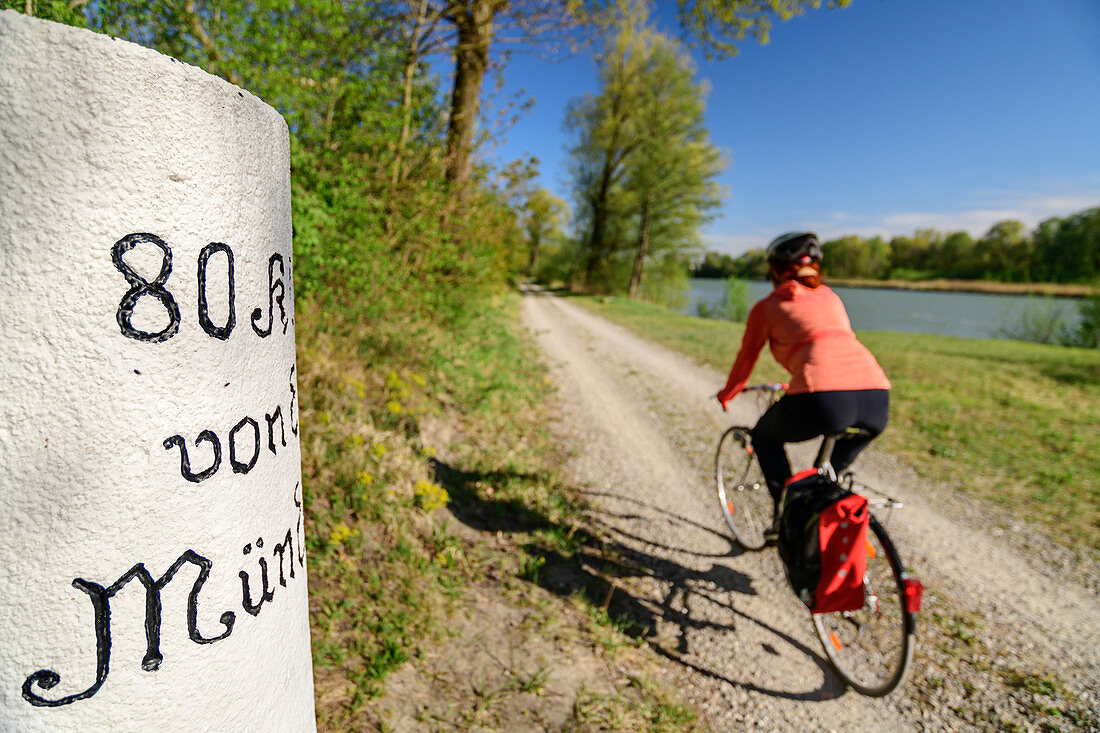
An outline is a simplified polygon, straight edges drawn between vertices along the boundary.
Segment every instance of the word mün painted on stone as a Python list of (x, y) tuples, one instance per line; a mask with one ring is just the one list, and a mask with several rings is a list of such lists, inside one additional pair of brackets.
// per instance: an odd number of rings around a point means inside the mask
[[(81, 578), (73, 579), (72, 586), (87, 594), (92, 605), (96, 645), (96, 678), (91, 686), (82, 691), (54, 699), (43, 697), (36, 688), (44, 692), (54, 689), (61, 681), (61, 677), (55, 670), (41, 669), (27, 677), (22, 686), (22, 697), (35, 707), (58, 707), (93, 697), (104, 684), (110, 671), (112, 637), (110, 600), (135, 578), (144, 586), (146, 595), (145, 630), (147, 648), (141, 664), (144, 671), (153, 672), (160, 668), (163, 658), (160, 648), (162, 617), (161, 592), (187, 563), (200, 569), (188, 596), (186, 618), (189, 638), (197, 644), (211, 644), (229, 637), (235, 628), (236, 614), (232, 611), (224, 611), (218, 618), (225, 630), (217, 636), (204, 637), (198, 629), (198, 613), (199, 595), (212, 570), (213, 561), (189, 549), (182, 553), (160, 578), (154, 579), (143, 563), (137, 563), (112, 583), (106, 586)], [(304, 521), (298, 483), (294, 492), (294, 503), (298, 511), (296, 526), (288, 529), (282, 542), (274, 544), (270, 557), (278, 559), (279, 585), (285, 588), (296, 575), (296, 568), (305, 568), (305, 558), (303, 541)], [(262, 586), (257, 599), (254, 603), (249, 573), (242, 569), (238, 574), (242, 583), (242, 609), (252, 616), (258, 616), (264, 603), (274, 599), (276, 587), (270, 584), (267, 557), (258, 557)], [(250, 542), (243, 550), (243, 555), (250, 555), (253, 546)], [(265, 547), (262, 536), (255, 543), (257, 550)]]

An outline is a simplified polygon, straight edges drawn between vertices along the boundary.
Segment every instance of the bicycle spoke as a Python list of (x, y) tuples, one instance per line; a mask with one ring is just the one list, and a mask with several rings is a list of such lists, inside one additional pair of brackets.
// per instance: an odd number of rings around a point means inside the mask
[(745, 548), (750, 550), (762, 548), (764, 543), (763, 533), (770, 521), (772, 502), (752, 450), (749, 428), (735, 427), (726, 431), (720, 440), (715, 461), (715, 478), (720, 507), (726, 523), (737, 542)]

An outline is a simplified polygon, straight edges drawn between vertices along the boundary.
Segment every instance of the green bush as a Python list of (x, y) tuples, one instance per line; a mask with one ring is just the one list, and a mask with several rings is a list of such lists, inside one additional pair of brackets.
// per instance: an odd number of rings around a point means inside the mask
[(1065, 304), (1053, 298), (1032, 299), (1023, 313), (1014, 322), (1004, 323), (996, 330), (998, 335), (1012, 339), (1037, 343), (1087, 348), (1100, 348), (1100, 294), (1080, 300), (1077, 306), (1080, 319), (1076, 326), (1070, 326), (1070, 318)]
[(1070, 336), (1069, 345), (1087, 348), (1100, 348), (1100, 293), (1089, 298), (1083, 299), (1078, 306), (1081, 320), (1076, 331)]
[(1003, 321), (996, 331), (997, 335), (1011, 339), (1043, 344), (1065, 344), (1072, 336), (1066, 310), (1063, 304), (1051, 298), (1029, 298), (1029, 302), (1021, 314), (1013, 321)]
[(746, 320), (749, 309), (749, 282), (734, 276), (728, 279), (725, 287), (723, 299), (716, 307), (703, 302), (696, 303), (696, 313), (699, 317), (712, 319), (725, 320), (741, 323)]
[(749, 310), (749, 282), (736, 277), (732, 277), (727, 280), (723, 303), (724, 316), (729, 320), (740, 323), (746, 321)]

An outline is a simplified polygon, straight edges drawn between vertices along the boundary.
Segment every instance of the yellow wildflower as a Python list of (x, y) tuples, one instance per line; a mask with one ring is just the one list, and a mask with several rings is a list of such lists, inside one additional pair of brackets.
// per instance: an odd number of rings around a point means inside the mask
[(449, 500), (449, 494), (443, 487), (430, 481), (423, 479), (418, 479), (414, 486), (414, 497), (417, 505), (428, 513), (438, 508), (446, 506)]
[(359, 534), (357, 529), (353, 530), (344, 523), (341, 523), (332, 528), (329, 534), (329, 543), (338, 546), (344, 544), (350, 538)]

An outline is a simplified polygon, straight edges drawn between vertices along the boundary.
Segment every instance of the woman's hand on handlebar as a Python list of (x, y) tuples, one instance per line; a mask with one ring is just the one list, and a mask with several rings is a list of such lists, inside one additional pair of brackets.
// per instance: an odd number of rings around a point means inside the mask
[(726, 387), (720, 390), (715, 396), (724, 411), (728, 411), (727, 404), (735, 398), (739, 392), (750, 392), (754, 391), (778, 393), (789, 389), (789, 384), (776, 382), (767, 383), (746, 387), (742, 390), (736, 390)]

